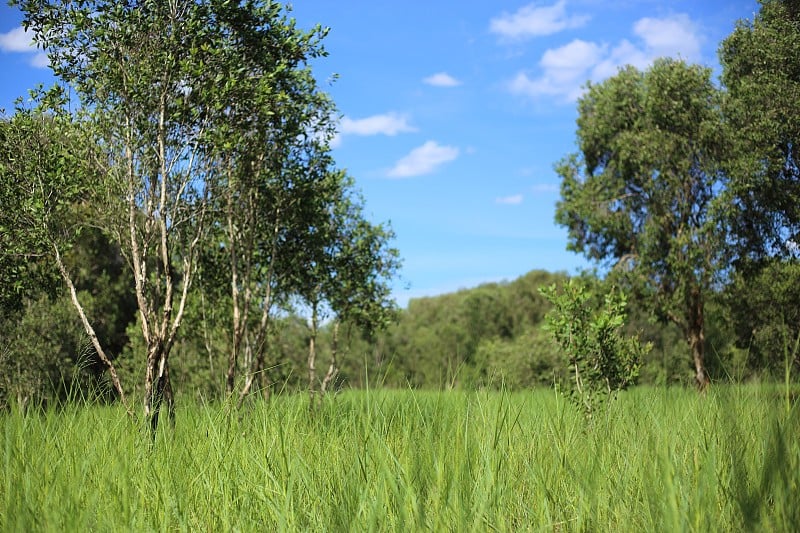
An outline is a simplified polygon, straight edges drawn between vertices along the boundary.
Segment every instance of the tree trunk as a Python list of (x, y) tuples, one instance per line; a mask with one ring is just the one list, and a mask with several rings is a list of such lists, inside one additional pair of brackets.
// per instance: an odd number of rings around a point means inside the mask
[[(270, 264), (268, 273), (264, 296), (262, 302), (262, 313), (255, 339), (251, 346), (248, 343), (247, 351), (249, 358), (249, 363), (248, 371), (244, 386), (239, 395), (238, 405), (240, 408), (245, 397), (249, 392), (255, 380), (262, 374), (261, 379), (262, 387), (266, 378), (265, 360), (266, 358), (266, 347), (271, 314), (270, 311), (272, 303), (272, 291), (271, 286), (274, 262)], [(256, 356), (252, 357), (252, 345), (255, 346)], [(268, 391), (264, 396), (268, 396)]]
[[(269, 397), (269, 379), (266, 375), (265, 362), (268, 331), (270, 324), (272, 300), (272, 285), (274, 276), (280, 226), (281, 208), (277, 207), (275, 213), (275, 225), (272, 238), (270, 260), (266, 278), (262, 282), (264, 289), (263, 297), (261, 303), (261, 316), (258, 328), (255, 334), (255, 340), (248, 348), (248, 353), (252, 356), (253, 345), (256, 353), (255, 358), (251, 357), (247, 372), (245, 383), (239, 395), (238, 407), (242, 406), (243, 401), (259, 374), (265, 399)], [(247, 289), (245, 301), (245, 314), (249, 308), (251, 299), (251, 292)], [(242, 337), (252, 334), (246, 326), (246, 317)], [(250, 284), (250, 268), (248, 267), (247, 283)], [(253, 245), (251, 240), (249, 245), (251, 249)], [(248, 258), (252, 263), (252, 255)]]
[(701, 392), (707, 388), (710, 383), (704, 363), (704, 347), (705, 343), (704, 330), (704, 301), (701, 292), (698, 287), (693, 287), (690, 292), (687, 334), (687, 340), (691, 350), (694, 365), (696, 373), (695, 375), (696, 385)]
[[(228, 181), (227, 200), (227, 225), (229, 256), (231, 272), (232, 322), (232, 336), (226, 375), (226, 392), (229, 396), (234, 390), (236, 368), (243, 335), (245, 334), (247, 318), (247, 311), (242, 315), (242, 302), (240, 302), (238, 244), (241, 237), (234, 221), (234, 185), (229, 158), (227, 164), (227, 177)], [(249, 308), (249, 301), (243, 302), (245, 309)], [(249, 283), (249, 279), (245, 279), (244, 283)]]
[(145, 415), (149, 422), (152, 438), (155, 439), (162, 403), (166, 401), (170, 423), (174, 428), (175, 422), (174, 397), (171, 385), (167, 355), (159, 342), (148, 351), (147, 366), (145, 380)]
[(310, 409), (313, 410), (315, 406), (316, 388), (316, 342), (318, 315), (316, 302), (312, 306), (311, 330), (309, 340), (308, 367), (308, 386), (310, 402)]
[(123, 389), (114, 365), (106, 355), (92, 326), (88, 319), (80, 302), (77, 296), (77, 292), (70, 276), (62, 260), (58, 247), (54, 243), (53, 247), (57, 266), (62, 277), (68, 288), (72, 302), (78, 313), (86, 332), (89, 337), (98, 356), (108, 369), (111, 377), (112, 383), (119, 396), (121, 402), (128, 414), (132, 415), (133, 413), (127, 403)]
[(339, 321), (338, 319), (334, 322), (331, 345), (331, 361), (327, 372), (322, 382), (320, 392), (323, 397), (326, 393), (328, 388), (338, 374), (339, 371), (337, 358), (338, 346)]
[(169, 372), (168, 366), (165, 361), (162, 372), (160, 371), (150, 398), (151, 411), (150, 418), (151, 437), (154, 441), (156, 436), (162, 404), (166, 402), (169, 420), (171, 427), (175, 428), (175, 418), (174, 399)]

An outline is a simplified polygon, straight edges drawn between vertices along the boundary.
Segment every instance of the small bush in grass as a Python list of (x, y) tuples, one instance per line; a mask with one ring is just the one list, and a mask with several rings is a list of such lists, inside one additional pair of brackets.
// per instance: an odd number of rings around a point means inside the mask
[(634, 383), (639, 371), (641, 360), (651, 348), (651, 344), (642, 345), (637, 337), (624, 337), (621, 330), (628, 315), (625, 310), (627, 302), (625, 295), (615, 290), (604, 295), (602, 303), (598, 305), (584, 283), (575, 278), (564, 284), (560, 292), (554, 284), (539, 290), (554, 306), (546, 317), (545, 327), (551, 334), (568, 358), (571, 380), (567, 382), (570, 398), (590, 419), (598, 406), (615, 393)]

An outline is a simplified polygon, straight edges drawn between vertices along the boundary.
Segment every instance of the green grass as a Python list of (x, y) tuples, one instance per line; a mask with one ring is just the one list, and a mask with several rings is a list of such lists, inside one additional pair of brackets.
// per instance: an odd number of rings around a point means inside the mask
[(589, 426), (565, 400), (546, 390), (521, 393), (412, 392), (408, 391), (346, 392), (310, 417), (305, 396), (284, 397), (233, 411), (225, 405), (179, 406), (176, 429), (163, 428), (153, 446), (142, 422), (130, 420), (120, 408), (92, 406), (0, 415), (3, 461), (0, 473), (0, 529), (10, 531), (257, 531), (398, 531), (421, 530), (450, 531), (792, 531), (800, 526), (800, 407), (786, 401), (778, 388), (718, 386), (702, 398), (693, 390), (640, 388), (625, 393)]

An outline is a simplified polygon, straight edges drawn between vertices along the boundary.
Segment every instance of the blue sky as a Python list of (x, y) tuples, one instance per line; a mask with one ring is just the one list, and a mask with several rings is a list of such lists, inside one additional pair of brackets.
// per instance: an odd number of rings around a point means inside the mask
[[(392, 221), (404, 265), (394, 293), (402, 306), (409, 298), (444, 293), (490, 281), (510, 280), (533, 269), (573, 272), (592, 265), (566, 249), (566, 232), (553, 223), (559, 183), (552, 165), (575, 149), (575, 102), (586, 80), (601, 81), (627, 63), (643, 68), (660, 56), (674, 56), (709, 66), (719, 73), (716, 51), (720, 41), (731, 32), (737, 19), (751, 18), (758, 8), (756, 0), (660, 1), (644, 0), (440, 1), (309, 0), (293, 3), (293, 14), (302, 28), (318, 23), (331, 28), (324, 44), (330, 56), (314, 63), (316, 76), (335, 100), (343, 116), (334, 148), (337, 163), (355, 177), (366, 199), (368, 216), (374, 221)], [(1, 5), (0, 20), (0, 108), (11, 109), (13, 100), (38, 83), (51, 81), (45, 58), (28, 46), (29, 38), (20, 30), (21, 15), (16, 9)]]

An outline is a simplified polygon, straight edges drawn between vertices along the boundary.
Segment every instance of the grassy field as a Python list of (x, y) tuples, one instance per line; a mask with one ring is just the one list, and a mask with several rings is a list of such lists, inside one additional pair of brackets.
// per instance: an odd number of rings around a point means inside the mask
[(235, 531), (394, 531), (424, 530), (445, 531), (788, 531), (800, 529), (800, 407), (775, 388), (748, 386), (718, 386), (702, 398), (694, 390), (641, 388), (625, 393), (589, 426), (564, 399), (547, 390), (520, 393), (474, 392), (347, 391), (310, 417), (305, 396), (285, 397), (233, 411), (223, 404), (200, 406), (180, 405), (175, 430), (164, 427), (153, 446), (142, 422), (129, 419), (120, 408), (93, 406), (0, 415), (4, 464), (0, 473), (0, 529), (7, 531)]

